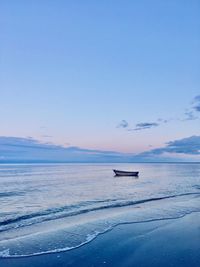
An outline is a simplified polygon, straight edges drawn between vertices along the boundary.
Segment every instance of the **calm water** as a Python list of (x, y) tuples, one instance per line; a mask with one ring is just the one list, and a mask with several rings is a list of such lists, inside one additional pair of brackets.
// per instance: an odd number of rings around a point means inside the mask
[[(98, 234), (103, 233), (122, 223), (139, 222), (181, 217), (190, 213), (200, 211), (200, 164), (74, 164), (59, 164), (35, 165), (0, 165), (0, 257), (18, 257), (65, 251), (77, 247), (94, 239)], [(113, 177), (112, 168), (128, 170), (140, 170), (140, 178), (126, 177)]]

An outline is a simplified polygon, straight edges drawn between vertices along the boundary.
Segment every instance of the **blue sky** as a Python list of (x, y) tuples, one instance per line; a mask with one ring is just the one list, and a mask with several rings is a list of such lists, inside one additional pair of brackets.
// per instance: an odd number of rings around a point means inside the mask
[(0, 65), (0, 119), (1, 123), (0, 136), (26, 138), (30, 137), (43, 143), (50, 143), (66, 147), (73, 146), (93, 150), (114, 151), (136, 154), (165, 147), (170, 142), (200, 135), (200, 111), (196, 107), (199, 103), (200, 87), (200, 57), (199, 53), (200, 41), (200, 1), (173, 0), (165, 1), (156, 0), (124, 1), (120, 0), (86, 1), (77, 0), (73, 1), (27, 1), (1, 0), (0, 7), (1, 40), (0, 45), (1, 58)]

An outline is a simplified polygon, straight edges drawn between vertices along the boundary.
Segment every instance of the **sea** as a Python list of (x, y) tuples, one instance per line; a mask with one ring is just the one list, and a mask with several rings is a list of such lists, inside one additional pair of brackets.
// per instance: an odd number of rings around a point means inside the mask
[[(52, 253), (70, 250), (84, 245), (101, 235), (121, 224), (128, 224), (180, 218), (188, 214), (200, 211), (200, 163), (160, 163), (116, 164), (0, 164), (0, 258), (25, 257)], [(113, 169), (140, 171), (138, 177), (114, 177)]]

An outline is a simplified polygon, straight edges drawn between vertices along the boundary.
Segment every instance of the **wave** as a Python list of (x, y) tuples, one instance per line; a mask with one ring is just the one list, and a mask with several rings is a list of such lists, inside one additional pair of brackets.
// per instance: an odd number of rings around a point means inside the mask
[(76, 245), (72, 246), (66, 246), (62, 248), (58, 248), (49, 250), (48, 249), (43, 251), (35, 252), (27, 254), (19, 254), (10, 252), (10, 248), (3, 249), (5, 250), (0, 251), (0, 258), (24, 258), (49, 254), (64, 252), (75, 249), (79, 248), (89, 243), (95, 239), (99, 236), (111, 231), (118, 226), (123, 225), (137, 224), (144, 223), (148, 223), (162, 221), (174, 220), (182, 218), (186, 216), (187, 215), (194, 213), (200, 213), (200, 208), (199, 210), (195, 210), (188, 212), (186, 212), (177, 216), (166, 217), (162, 218), (156, 218), (143, 220), (135, 221), (127, 221), (121, 222), (114, 224), (111, 226), (106, 228), (102, 231), (96, 231), (95, 233), (86, 235), (85, 240)]
[[(13, 224), (20, 223), (13, 228), (16, 228), (47, 221), (74, 216), (95, 211), (104, 210), (106, 209), (117, 208), (133, 206), (150, 202), (161, 201), (167, 199), (171, 199), (186, 196), (192, 195), (196, 195), (200, 196), (200, 192), (186, 192), (188, 193), (177, 194), (159, 197), (156, 197), (138, 200), (122, 200), (110, 199), (95, 201), (88, 201), (81, 203), (78, 205), (70, 205), (72, 206), (67, 205), (57, 208), (52, 208), (42, 211), (23, 215), (13, 218), (6, 219), (0, 222), (0, 232), (6, 231), (11, 228)], [(98, 206), (97, 204), (101, 204), (106, 202), (106, 205), (102, 205)], [(6, 226), (5, 228), (2, 226)]]
[(17, 196), (21, 196), (25, 194), (24, 192), (20, 192), (16, 191), (17, 192), (11, 191), (13, 192), (0, 192), (0, 198), (9, 197)]

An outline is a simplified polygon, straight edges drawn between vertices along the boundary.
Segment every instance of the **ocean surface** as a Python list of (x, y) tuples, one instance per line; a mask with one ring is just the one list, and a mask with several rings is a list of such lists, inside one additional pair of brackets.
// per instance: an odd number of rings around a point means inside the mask
[[(65, 251), (78, 247), (91, 241), (99, 235), (112, 229), (119, 224), (135, 223), (178, 218), (194, 212), (200, 212), (200, 164), (185, 164), (180, 164), (10, 164), (0, 165), (0, 257), (23, 257)], [(114, 177), (112, 170), (114, 168), (125, 170), (136, 170), (140, 171), (139, 177)]]

